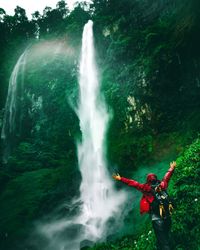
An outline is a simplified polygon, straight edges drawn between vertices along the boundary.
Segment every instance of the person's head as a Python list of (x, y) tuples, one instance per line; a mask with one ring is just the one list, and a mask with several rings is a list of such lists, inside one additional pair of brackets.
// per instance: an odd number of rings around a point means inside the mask
[(157, 176), (155, 174), (151, 173), (150, 172), (147, 176), (146, 182), (150, 184), (155, 184), (157, 181)]

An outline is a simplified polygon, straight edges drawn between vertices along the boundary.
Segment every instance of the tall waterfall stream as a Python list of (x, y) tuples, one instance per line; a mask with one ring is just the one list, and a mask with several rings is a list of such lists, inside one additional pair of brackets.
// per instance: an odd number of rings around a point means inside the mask
[(80, 197), (69, 205), (69, 207), (78, 206), (78, 213), (72, 217), (63, 217), (60, 219), (54, 219), (48, 223), (39, 225), (38, 230), (49, 242), (44, 248), (50, 250), (78, 250), (82, 247), (94, 244), (95, 242), (105, 240), (115, 226), (121, 216), (122, 208), (127, 195), (123, 192), (117, 192), (114, 188), (113, 181), (107, 170), (105, 155), (105, 141), (106, 131), (108, 124), (109, 117), (103, 97), (100, 92), (100, 84), (98, 80), (98, 75), (95, 60), (95, 55), (93, 37), (93, 22), (89, 21), (84, 27), (82, 39), (82, 47), (80, 63), (79, 82), (79, 103), (77, 113), (80, 123), (80, 127), (82, 134), (82, 141), (77, 143), (78, 159), (82, 180), (80, 187)]

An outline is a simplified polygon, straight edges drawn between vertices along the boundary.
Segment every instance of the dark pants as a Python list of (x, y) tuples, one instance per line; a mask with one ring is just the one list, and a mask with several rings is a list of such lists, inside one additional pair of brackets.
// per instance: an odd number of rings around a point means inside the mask
[(160, 250), (171, 250), (170, 243), (170, 238), (169, 233), (170, 235), (171, 222), (171, 218), (161, 219), (162, 218), (155, 220), (152, 221), (153, 227), (157, 241), (157, 249)]

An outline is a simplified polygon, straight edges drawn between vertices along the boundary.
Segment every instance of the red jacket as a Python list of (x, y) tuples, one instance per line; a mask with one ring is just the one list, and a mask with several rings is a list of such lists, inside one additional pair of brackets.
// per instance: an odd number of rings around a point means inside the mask
[[(134, 180), (126, 179), (128, 178), (121, 177), (121, 181), (125, 183), (130, 186), (134, 187), (135, 188), (143, 193), (143, 195), (140, 202), (140, 214), (147, 213), (150, 211), (150, 204), (153, 202), (154, 198), (154, 197), (151, 191), (151, 187), (149, 183), (142, 184)], [(160, 184), (160, 187), (165, 190), (166, 189), (167, 189), (169, 181), (171, 177), (174, 170), (174, 168), (169, 168), (169, 169), (162, 180)]]

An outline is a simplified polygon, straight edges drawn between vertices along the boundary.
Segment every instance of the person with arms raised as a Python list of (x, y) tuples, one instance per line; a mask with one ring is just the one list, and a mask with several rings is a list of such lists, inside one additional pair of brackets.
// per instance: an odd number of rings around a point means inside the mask
[(157, 249), (166, 250), (171, 250), (170, 241), (171, 217), (173, 206), (172, 202), (167, 192), (168, 184), (176, 166), (176, 162), (170, 162), (170, 167), (165, 175), (161, 181), (157, 178), (156, 174), (152, 173), (147, 174), (146, 183), (143, 184), (133, 180), (122, 177), (118, 174), (114, 174), (113, 177), (115, 180), (120, 181), (130, 186), (135, 188), (139, 191), (143, 193), (140, 203), (140, 214), (149, 213), (152, 221), (152, 225), (156, 236), (157, 242)]

